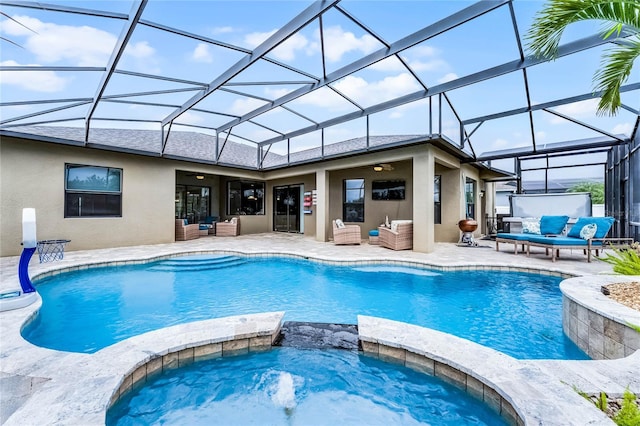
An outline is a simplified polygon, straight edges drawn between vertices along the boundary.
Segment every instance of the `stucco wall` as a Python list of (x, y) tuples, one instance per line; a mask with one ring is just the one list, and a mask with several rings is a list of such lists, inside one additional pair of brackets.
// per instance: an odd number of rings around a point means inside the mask
[[(412, 219), (413, 215), (412, 161), (406, 160), (392, 163), (394, 170), (375, 172), (371, 166), (367, 166), (335, 171), (330, 171), (330, 183), (329, 218), (330, 222), (335, 219), (343, 217), (343, 180), (348, 179), (356, 179), (361, 178), (365, 179), (365, 190), (364, 223), (354, 223), (360, 225), (363, 239), (368, 238), (368, 231), (376, 228), (385, 221), (385, 216), (389, 215), (389, 220), (400, 219)], [(372, 184), (373, 180), (405, 180), (405, 200), (372, 200)], [(331, 234), (331, 226), (327, 230)]]
[[(31, 207), (36, 209), (38, 239), (71, 239), (66, 250), (79, 250), (109, 247), (170, 242), (174, 240), (174, 206), (175, 172), (165, 161), (139, 156), (13, 139), (5, 137), (0, 142), (0, 175), (2, 188), (0, 214), (1, 256), (18, 255), (21, 251), (22, 230), (21, 225), (22, 208)], [(64, 187), (65, 163), (72, 163), (123, 168), (122, 218), (64, 218)]]

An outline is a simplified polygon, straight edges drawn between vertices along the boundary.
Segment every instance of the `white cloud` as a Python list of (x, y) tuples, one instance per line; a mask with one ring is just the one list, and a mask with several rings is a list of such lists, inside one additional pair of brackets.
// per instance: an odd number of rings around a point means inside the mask
[(332, 26), (324, 29), (324, 50), (326, 59), (331, 62), (336, 62), (340, 60), (344, 54), (353, 51), (358, 51), (363, 54), (368, 54), (380, 47), (379, 42), (369, 34), (365, 34), (358, 38), (352, 32), (345, 31), (339, 26)]
[(253, 49), (258, 46), (266, 40), (276, 32), (275, 28), (274, 30), (267, 32), (256, 32), (247, 34), (244, 38), (244, 42), (249, 48)]
[(176, 124), (189, 124), (194, 125), (201, 124), (204, 118), (200, 116), (192, 113), (193, 112), (187, 111), (182, 114), (176, 119)]
[[(71, 80), (60, 77), (53, 71), (30, 71), (26, 72), (20, 71), (2, 71), (0, 74), (0, 84), (4, 84), (17, 86), (23, 89), (39, 92), (53, 93), (61, 91), (65, 89)], [(0, 62), (1, 66), (17, 66), (22, 65), (12, 60)]]
[(301, 50), (305, 50), (309, 46), (309, 42), (306, 37), (298, 33), (296, 33), (290, 37), (284, 42), (276, 48), (271, 52), (271, 56), (284, 61), (291, 61), (295, 59), (296, 52)]
[(547, 136), (546, 132), (542, 131), (538, 131), (535, 133), (536, 141), (538, 142), (545, 141)]
[(421, 89), (421, 87), (409, 73), (402, 73), (398, 75), (386, 77), (382, 80), (373, 82), (368, 82), (362, 78), (351, 75), (346, 77), (335, 84), (335, 88), (347, 96), (366, 105), (371, 105), (386, 101)]
[(223, 26), (219, 27), (216, 27), (212, 29), (212, 34), (221, 34), (230, 33), (234, 32), (234, 31), (233, 27), (229, 26)]
[(254, 98), (242, 98), (240, 99), (236, 99), (232, 104), (230, 109), (230, 113), (232, 114), (241, 116), (262, 106), (266, 104), (265, 102)]
[(87, 26), (73, 26), (52, 24), (43, 22), (37, 19), (26, 16), (14, 16), (12, 17), (37, 33), (32, 32), (9, 20), (3, 22), (2, 31), (12, 36), (20, 37), (25, 36), (27, 42), (20, 42), (27, 50), (35, 54), (39, 62), (54, 63), (67, 60), (78, 66), (104, 66), (110, 56), (117, 39), (113, 34)]
[[(26, 41), (20, 40), (18, 41), (26, 50), (34, 54), (39, 62), (50, 64), (67, 61), (76, 66), (104, 66), (109, 59), (117, 40), (116, 36), (108, 32), (89, 26), (76, 26), (48, 23), (32, 17), (16, 15), (12, 17), (30, 29), (27, 29), (13, 21), (7, 20), (2, 21), (1, 31), (14, 38), (25, 37)], [(151, 57), (156, 51), (145, 41), (127, 45), (126, 54), (139, 59)]]
[(191, 57), (194, 61), (198, 62), (207, 63), (213, 63), (213, 58), (209, 48), (209, 45), (204, 43), (199, 43), (194, 50)]
[(411, 103), (402, 105), (398, 107), (393, 108), (393, 109), (388, 116), (391, 119), (396, 119), (403, 118), (407, 112), (419, 108), (424, 108), (424, 104), (417, 102), (413, 102)]
[(456, 73), (451, 73), (448, 73), (439, 79), (437, 80), (440, 84), (455, 80), (459, 77), (458, 76)]
[(613, 135), (614, 134), (626, 134), (624, 135), (630, 136), (633, 130), (633, 124), (629, 122), (625, 122), (627, 123), (620, 123), (614, 126), (612, 130)]
[[(552, 109), (557, 112), (573, 118), (588, 117), (592, 117), (596, 115), (597, 107), (600, 99), (591, 99), (583, 101), (562, 105)], [(557, 116), (553, 116), (549, 121), (553, 124), (560, 124), (567, 123), (567, 120)]]
[(354, 107), (343, 98), (330, 89), (325, 87), (320, 88), (302, 96), (293, 102), (298, 102), (302, 104), (309, 105), (334, 112), (351, 111)]
[(152, 57), (155, 53), (155, 49), (149, 45), (148, 41), (139, 41), (141, 42), (132, 43), (128, 44), (125, 51), (125, 54), (129, 55), (137, 59), (146, 59)]
[(266, 87), (264, 90), (265, 96), (270, 99), (278, 99), (295, 90), (296, 89), (290, 88), (274, 88)]

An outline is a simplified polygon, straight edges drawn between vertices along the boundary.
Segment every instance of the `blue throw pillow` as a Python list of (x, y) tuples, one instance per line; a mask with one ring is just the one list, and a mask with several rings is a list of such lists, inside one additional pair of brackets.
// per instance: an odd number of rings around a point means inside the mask
[(188, 220), (187, 219), (183, 219), (183, 223), (185, 226), (188, 225)]
[(580, 217), (572, 227), (567, 235), (569, 237), (580, 238), (580, 233), (583, 227), (590, 224), (595, 224), (597, 228), (596, 232), (593, 238), (600, 239), (605, 237), (608, 233), (614, 222), (614, 217)]
[(548, 235), (550, 234), (557, 235), (561, 235), (568, 221), (569, 217), (567, 216), (542, 216), (540, 220), (540, 233), (543, 235)]

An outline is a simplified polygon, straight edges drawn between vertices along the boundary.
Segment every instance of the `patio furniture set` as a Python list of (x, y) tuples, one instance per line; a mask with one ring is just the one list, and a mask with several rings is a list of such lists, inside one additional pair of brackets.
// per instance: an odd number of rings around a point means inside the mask
[(545, 248), (545, 253), (548, 257), (550, 251), (552, 263), (556, 261), (560, 254), (561, 249), (575, 249), (582, 250), (587, 257), (587, 262), (591, 262), (592, 252), (599, 256), (600, 251), (610, 246), (623, 246), (633, 243), (633, 238), (606, 238), (614, 222), (614, 217), (581, 217), (568, 229), (569, 216), (543, 216), (539, 218), (533, 218), (522, 220), (522, 233), (497, 233), (496, 238), (496, 248), (498, 252), (500, 243), (514, 244), (514, 254), (518, 254), (518, 247), (530, 257), (531, 246)]
[(185, 241), (199, 238), (203, 236), (213, 235), (221, 237), (232, 236), (236, 236), (240, 234), (240, 219), (235, 217), (231, 219), (223, 222), (218, 222), (212, 219), (210, 220), (206, 220), (202, 223), (188, 224), (186, 219), (175, 219), (175, 241)]
[[(412, 249), (413, 245), (413, 224), (412, 220), (393, 220), (388, 226), (382, 225), (375, 230), (369, 231), (369, 244), (376, 245), (394, 250), (403, 250)], [(335, 245), (361, 244), (362, 239), (361, 234), (361, 229), (359, 225), (346, 225), (339, 219), (333, 220), (333, 237)]]

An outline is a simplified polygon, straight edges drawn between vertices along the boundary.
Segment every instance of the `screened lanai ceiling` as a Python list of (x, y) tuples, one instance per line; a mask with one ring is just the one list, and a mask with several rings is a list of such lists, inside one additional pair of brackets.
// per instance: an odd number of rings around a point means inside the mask
[(510, 158), (542, 153), (588, 149), (627, 142), (637, 128), (640, 105), (640, 66), (636, 66), (629, 80), (622, 86), (622, 106), (616, 116), (596, 116), (598, 93), (593, 93), (592, 78), (603, 52), (617, 39), (602, 40), (599, 22), (576, 23), (564, 34), (557, 60), (536, 59), (527, 52), (525, 36), (542, 2), (532, 1), (296, 1), (59, 1), (59, 2), (0, 1), (0, 60), (0, 135), (27, 135), (49, 141), (129, 151), (207, 163), (266, 169), (416, 143), (444, 142), (468, 161), (491, 162), (492, 166), (508, 170)]

